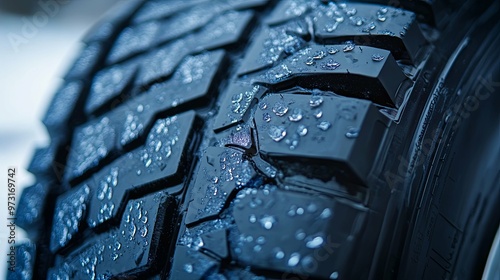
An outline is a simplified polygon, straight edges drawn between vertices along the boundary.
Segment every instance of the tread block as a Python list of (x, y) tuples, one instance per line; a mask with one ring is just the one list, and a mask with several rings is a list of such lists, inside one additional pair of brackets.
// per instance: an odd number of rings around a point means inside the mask
[(230, 228), (230, 243), (232, 256), (239, 263), (262, 269), (306, 275), (323, 279), (347, 278), (351, 271), (347, 270), (351, 268), (348, 264), (350, 257), (359, 252), (355, 245), (363, 231), (360, 226), (366, 217), (366, 210), (348, 203), (343, 203), (315, 195), (309, 195), (281, 190), (273, 186), (265, 186), (257, 190), (246, 189), (239, 192), (232, 211), (236, 227)]
[(213, 259), (205, 255), (191, 249), (185, 246), (177, 246), (174, 254), (172, 267), (170, 272), (169, 279), (174, 279), (197, 280), (206, 279), (205, 277), (212, 271), (217, 271), (220, 264)]
[(64, 258), (62, 262), (49, 270), (49, 278), (56, 279), (84, 279), (92, 278), (105, 279), (118, 276), (131, 275), (142, 278), (148, 276), (156, 269), (155, 265), (161, 258), (160, 248), (168, 248), (172, 234), (170, 225), (174, 222), (177, 216), (177, 204), (174, 198), (160, 192), (151, 194), (145, 197), (129, 201), (126, 206), (122, 219), (118, 228), (109, 231), (98, 236), (90, 242)]
[(58, 198), (55, 206), (50, 243), (50, 248), (53, 253), (67, 245), (72, 238), (78, 233), (83, 220), (85, 219), (86, 212), (88, 205), (90, 190), (89, 186), (85, 185), (70, 190)]
[(142, 24), (125, 28), (118, 37), (113, 46), (107, 58), (107, 64), (110, 65), (115, 64), (131, 56), (145, 51), (149, 48), (154, 45), (155, 37), (156, 39), (161, 28), (161, 22), (147, 22)]
[[(14, 246), (16, 255), (14, 260), (15, 264), (15, 268), (13, 272), (11, 269), (7, 270), (7, 275), (6, 280), (30, 280), (33, 278), (34, 272), (33, 270), (35, 265), (36, 249), (35, 244), (29, 242)], [(6, 261), (9, 262), (10, 258), (9, 256)]]
[(201, 235), (201, 239), (203, 243), (203, 249), (216, 256), (221, 259), (227, 258), (229, 254), (228, 251), (228, 242), (227, 233), (226, 229), (222, 229), (216, 231), (205, 233)]
[(93, 42), (83, 48), (83, 50), (78, 54), (78, 58), (73, 62), (72, 66), (65, 76), (65, 80), (72, 80), (89, 79), (94, 70), (98, 67), (100, 62), (104, 55), (106, 50), (104, 48), (102, 43), (98, 42)]
[(227, 87), (225, 98), (221, 98), (220, 108), (214, 123), (214, 130), (218, 131), (234, 124), (241, 123), (243, 118), (255, 97), (261, 95), (266, 89), (261, 86), (234, 82)]
[[(87, 223), (91, 227), (95, 227), (117, 216), (129, 192), (140, 193), (149, 192), (153, 188), (165, 188), (177, 183), (183, 176), (184, 168), (183, 168), (191, 141), (195, 123), (195, 111), (190, 111), (173, 117), (158, 120), (152, 128), (145, 144), (141, 147), (119, 158), (96, 174), (88, 183), (91, 187), (90, 205)], [(151, 185), (161, 180), (162, 184)]]
[(241, 38), (245, 33), (254, 15), (253, 11), (228, 11), (216, 17), (202, 29), (198, 32), (187, 38), (189, 41), (191, 46), (195, 46), (194, 51), (199, 52), (205, 50), (209, 50), (222, 47), (239, 42)]
[(187, 34), (200, 28), (206, 25), (215, 17), (226, 9), (228, 8), (223, 2), (207, 1), (194, 6), (188, 10), (179, 12), (161, 23), (161, 30), (156, 39), (156, 44), (160, 44), (171, 40)]
[(390, 2), (383, 0), (365, 0), (365, 2), (378, 4), (385, 5), (393, 5), (396, 7), (398, 6), (402, 8), (416, 13), (419, 21), (424, 22), (432, 26), (435, 26), (439, 28), (443, 28), (448, 20), (447, 17), (450, 12), (450, 1), (436, 0), (423, 0), (413, 1), (409, 0), (394, 2)]
[(138, 66), (134, 63), (128, 63), (126, 64), (116, 65), (100, 71), (96, 75), (92, 83), (90, 91), (86, 102), (85, 109), (86, 114), (91, 114), (102, 110), (105, 106), (109, 107), (111, 102), (119, 98), (124, 99), (130, 86), (133, 82)]
[(53, 140), (50, 145), (46, 147), (42, 148), (37, 148), (34, 153), (32, 157), (31, 161), (27, 170), (31, 173), (38, 175), (45, 174), (51, 174), (54, 170), (53, 163), (55, 159), (56, 155), (56, 145)]
[(266, 27), (254, 38), (238, 70), (238, 75), (242, 75), (257, 71), (271, 66), (285, 56), (295, 53), (305, 45), (305, 38), (309, 35), (307, 29), (307, 24), (302, 20), (295, 20), (283, 25), (270, 28)]
[(375, 47), (390, 50), (393, 56), (397, 59), (404, 59), (415, 63), (419, 50), (427, 43), (419, 27), (414, 13), (407, 11), (390, 7), (367, 4), (335, 4), (331, 4), (318, 10), (314, 27), (315, 31), (315, 36), (318, 42), (324, 44), (338, 44), (348, 40), (352, 40), (356, 44)]
[(82, 175), (89, 170), (98, 166), (100, 162), (110, 154), (114, 148), (116, 133), (114, 127), (112, 127), (110, 119), (107, 116), (90, 122), (82, 126), (77, 127), (74, 132), (72, 146), (68, 156), (67, 165), (65, 171), (65, 179), (71, 181)]
[(200, 3), (207, 1), (208, 0), (192, 0), (188, 1), (182, 0), (175, 0), (167, 2), (163, 0), (147, 1), (134, 16), (132, 22), (134, 24), (142, 23), (148, 21), (164, 18), (171, 16), (183, 10), (191, 7)]
[(106, 13), (101, 21), (92, 28), (84, 37), (83, 42), (88, 43), (99, 41), (106, 44), (109, 39), (114, 37), (120, 30), (123, 24), (129, 20), (131, 14), (135, 12), (142, 5), (144, 1), (142, 0), (129, 0), (125, 2), (115, 6)]
[(178, 65), (188, 54), (221, 47), (237, 42), (244, 33), (248, 26), (253, 15), (251, 12), (228, 12), (219, 16), (209, 23), (199, 31), (173, 42), (149, 54), (142, 64), (138, 79), (138, 83), (142, 86), (147, 86), (153, 83), (162, 81), (170, 77)]
[(49, 193), (50, 187), (49, 183), (45, 182), (39, 182), (34, 185), (26, 188), (22, 192), (16, 214), (16, 224), (27, 231), (30, 235), (30, 236), (34, 237), (37, 235), (37, 231), (43, 222), (44, 216), (44, 209), (47, 197)]
[(160, 81), (169, 77), (173, 72), (177, 66), (190, 51), (190, 46), (186, 44), (186, 41), (181, 39), (172, 43), (153, 52), (148, 55), (141, 64), (140, 70), (138, 78), (138, 83), (141, 85), (148, 85), (154, 82)]
[(176, 109), (209, 98), (214, 81), (225, 64), (225, 52), (219, 50), (198, 55), (186, 57), (173, 75), (171, 79), (165, 82), (153, 85), (148, 91), (124, 104), (116, 114), (124, 116), (116, 119), (122, 119), (124, 122), (117, 124), (120, 137), (117, 145), (122, 147), (127, 145), (142, 135), (155, 115), (163, 114), (170, 110)]
[(272, 160), (286, 172), (297, 172), (313, 178), (319, 178), (326, 181), (337, 175), (350, 177), (359, 182), (365, 182), (375, 159), (376, 154), (386, 130), (386, 119), (370, 101), (332, 96), (294, 94), (268, 95), (260, 102), (255, 114), (255, 120), (258, 137), (260, 152), (263, 156)]
[(225, 52), (220, 50), (185, 58), (170, 80), (153, 86), (146, 92), (122, 104), (117, 108), (95, 120), (76, 128), (73, 139), (72, 147), (70, 151), (67, 163), (66, 179), (71, 181), (83, 175), (91, 169), (96, 167), (112, 153), (116, 153), (145, 134), (157, 114), (166, 114), (168, 111), (200, 101), (209, 97), (216, 77), (223, 67), (225, 60)]
[(52, 100), (42, 121), (46, 127), (51, 137), (57, 137), (64, 133), (67, 126), (70, 121), (72, 115), (75, 111), (77, 109), (80, 97), (84, 89), (83, 83), (78, 81), (72, 81), (64, 84), (56, 93)]
[(277, 5), (273, 10), (270, 16), (266, 19), (266, 23), (270, 25), (275, 25), (280, 24), (285, 22), (302, 16), (318, 5), (317, 1), (303, 0), (288, 0), (286, 1), (280, 1)]
[(251, 130), (250, 125), (245, 124), (241, 124), (223, 131), (218, 134), (218, 139), (215, 146), (220, 147), (227, 147), (231, 146), (240, 148), (241, 149), (248, 150), (252, 148), (253, 142), (253, 138)]
[(209, 147), (201, 160), (200, 169), (197, 174), (191, 193), (191, 199), (186, 216), (185, 222), (189, 225), (204, 219), (217, 216), (222, 210), (232, 192), (236, 189), (240, 188), (250, 183), (252, 179), (256, 174), (250, 164), (250, 162), (243, 158), (243, 154), (239, 151), (227, 148)]
[(397, 107), (396, 101), (398, 96), (398, 90), (402, 83), (407, 79), (389, 51), (370, 47), (357, 47), (350, 42), (344, 45), (316, 46), (306, 49), (286, 59), (280, 64), (272, 68), (255, 80), (275, 90), (297, 86), (305, 88), (333, 91), (338, 94), (350, 97), (368, 99), (383, 106)]

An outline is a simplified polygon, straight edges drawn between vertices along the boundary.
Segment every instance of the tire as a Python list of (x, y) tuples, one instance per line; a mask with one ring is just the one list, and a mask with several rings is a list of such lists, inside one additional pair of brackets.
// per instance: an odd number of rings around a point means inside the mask
[(500, 221), (500, 124), (499, 65), (498, 61), (500, 38), (499, 3), (468, 1), (367, 1), (363, 3), (336, 4), (330, 1), (204, 0), (150, 1), (128, 1), (115, 10), (84, 39), (85, 47), (68, 72), (43, 121), (52, 139), (50, 146), (36, 150), (28, 170), (36, 175), (37, 183), (22, 192), (16, 223), (28, 232), (31, 242), (17, 245), (16, 271), (8, 273), (8, 279), (147, 279), (473, 279), (481, 276)]

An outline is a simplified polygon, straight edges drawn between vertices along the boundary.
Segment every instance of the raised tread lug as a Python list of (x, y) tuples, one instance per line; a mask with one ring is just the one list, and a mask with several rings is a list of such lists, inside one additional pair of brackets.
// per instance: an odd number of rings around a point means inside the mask
[(22, 191), (18, 208), (16, 212), (16, 224), (27, 231), (31, 237), (36, 237), (39, 233), (38, 231), (40, 227), (44, 222), (44, 209), (46, 204), (46, 200), (49, 194), (51, 184), (45, 181), (39, 181), (34, 185), (26, 188)]
[(306, 43), (304, 39), (309, 35), (305, 21), (301, 20), (296, 20), (288, 23), (270, 28), (268, 27), (263, 28), (252, 41), (252, 42), (237, 72), (239, 76), (270, 67), (280, 59), (286, 56), (294, 53), (304, 47)]
[(218, 258), (223, 259), (227, 258), (229, 256), (228, 245), (227, 233), (226, 229), (219, 230), (203, 234), (201, 237), (203, 241), (203, 249), (210, 253), (215, 254)]
[[(15, 263), (14, 270), (7, 270), (6, 280), (29, 280), (33, 279), (34, 275), (36, 248), (35, 243), (27, 242), (15, 246), (15, 256), (12, 261)], [(9, 255), (7, 262), (12, 260)]]
[[(151, 121), (157, 115), (200, 100), (207, 98), (212, 91), (212, 86), (218, 74), (225, 62), (225, 52), (219, 50), (185, 58), (171, 79), (163, 83), (156, 84), (148, 91), (123, 104), (118, 108), (84, 125), (77, 127), (73, 136), (76, 141), (72, 145), (68, 159), (68, 166), (69, 170), (66, 174), (66, 179), (71, 181), (83, 175), (91, 169), (96, 167), (113, 153), (117, 152), (144, 134), (146, 129), (150, 127)], [(153, 98), (154, 102), (147, 102)]]
[[(398, 91), (404, 81), (408, 80), (389, 51), (377, 48), (356, 46), (351, 44), (343, 45), (315, 46), (304, 50), (288, 58), (262, 75), (256, 78), (256, 82), (264, 85), (272, 90), (279, 90), (293, 86), (297, 86), (308, 89), (318, 89), (326, 91), (332, 91), (338, 94), (350, 97), (368, 99), (380, 105), (392, 107), (397, 107), (396, 101), (399, 100)], [(335, 83), (330, 82), (335, 79)]]
[(370, 101), (331, 96), (295, 94), (267, 95), (260, 103), (255, 113), (255, 120), (260, 153), (265, 157), (270, 159), (285, 172), (296, 172), (312, 178), (318, 178), (327, 181), (334, 176), (348, 177), (359, 183), (366, 182), (381, 142), (386, 130), (387, 122), (385, 118)]
[(130, 95), (130, 87), (133, 83), (138, 66), (134, 63), (125, 63), (123, 64), (115, 65), (100, 71), (96, 75), (92, 83), (88, 97), (85, 106), (85, 113), (89, 115), (113, 106), (112, 102), (127, 99), (127, 95)]
[(171, 271), (169, 277), (171, 279), (199, 280), (203, 279), (212, 271), (218, 270), (219, 265), (217, 261), (205, 255), (191, 249), (185, 246), (177, 246), (174, 256)]
[(266, 90), (263, 86), (239, 83), (231, 83), (225, 91), (227, 97), (222, 99), (219, 110), (215, 120), (213, 130), (219, 131), (232, 125), (242, 122), (245, 114), (252, 104), (254, 98), (262, 94)]
[(100, 63), (104, 55), (107, 50), (103, 46), (102, 42), (92, 42), (85, 46), (76, 59), (72, 64), (72, 66), (69, 70), (65, 76), (65, 80), (86, 80), (90, 79), (95, 69), (100, 66)]
[(48, 109), (42, 121), (46, 127), (48, 132), (52, 137), (56, 137), (67, 132), (66, 129), (70, 123), (75, 121), (71, 118), (80, 106), (81, 98), (85, 88), (84, 84), (79, 81), (71, 81), (62, 85), (60, 89), (56, 93), (48, 108)]
[(85, 185), (70, 190), (58, 198), (55, 207), (52, 228), (50, 246), (51, 251), (54, 253), (61, 248), (65, 247), (73, 237), (78, 234), (83, 223), (87, 213), (90, 190), (89, 186)]
[(172, 233), (169, 225), (175, 221), (177, 210), (177, 204), (174, 198), (161, 192), (157, 192), (138, 199), (131, 200), (127, 203), (123, 217), (118, 228), (113, 229), (108, 232), (100, 234), (84, 246), (65, 257), (49, 271), (49, 279), (82, 279), (93, 278), (104, 279), (114, 277), (119, 277), (125, 273), (135, 275), (141, 278), (146, 277), (156, 270), (156, 264), (163, 259), (164, 254), (160, 248), (168, 247)]
[[(248, 189), (240, 191), (237, 196), (239, 200), (232, 211), (236, 227), (230, 229), (230, 239), (231, 253), (234, 259), (243, 265), (250, 265), (258, 269), (302, 275), (306, 275), (323, 279), (330, 279), (337, 274), (339, 279), (348, 278), (352, 271), (348, 270), (348, 262), (351, 257), (358, 252), (355, 248), (358, 238), (363, 232), (362, 224), (366, 216), (366, 209), (323, 197), (290, 192), (281, 190), (273, 186), (266, 186), (255, 191)], [(322, 256), (322, 261), (318, 261), (314, 256)], [(253, 206), (257, 200), (259, 202), (257, 207)]]
[(390, 50), (392, 55), (397, 59), (402, 59), (415, 63), (421, 49), (427, 43), (419, 27), (414, 13), (407, 11), (390, 7), (367, 4), (354, 4), (348, 3), (344, 8), (341, 3), (338, 7), (334, 5), (330, 8), (337, 13), (329, 12), (330, 6), (323, 11), (319, 13), (315, 22), (315, 37), (318, 43), (327, 44), (337, 44), (352, 40), (355, 44), (380, 48)]
[(160, 22), (147, 22), (142, 24), (125, 28), (120, 34), (111, 49), (106, 61), (108, 65), (115, 64), (124, 60), (132, 56), (145, 51), (152, 46), (153, 46), (159, 32), (162, 28)]
[(146, 142), (143, 146), (119, 158), (97, 173), (88, 183), (91, 187), (90, 204), (87, 222), (90, 227), (96, 227), (117, 216), (129, 193), (144, 193), (156, 189), (170, 187), (178, 183), (183, 177), (185, 160), (186, 162), (193, 137), (196, 116), (193, 110), (179, 115), (157, 121), (151, 130)]
[(225, 148), (209, 147), (201, 160), (200, 170), (197, 175), (191, 193), (191, 199), (185, 221), (188, 225), (204, 219), (217, 216), (222, 210), (233, 191), (249, 183), (254, 176), (255, 172), (248, 161), (243, 158), (243, 153), (233, 149)]

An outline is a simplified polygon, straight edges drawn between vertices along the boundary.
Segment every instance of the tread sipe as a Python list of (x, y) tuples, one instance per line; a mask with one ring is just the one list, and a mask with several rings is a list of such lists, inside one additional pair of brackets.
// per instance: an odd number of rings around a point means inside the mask
[(17, 214), (19, 225), (30, 233), (32, 242), (18, 246), (18, 270), (8, 275), (9, 279), (28, 278), (71, 279), (357, 279), (397, 277), (397, 270), (387, 273), (398, 260), (388, 259), (389, 250), (379, 248), (389, 236), (387, 226), (388, 201), (393, 190), (383, 180), (384, 160), (397, 158), (388, 148), (395, 135), (392, 129), (405, 117), (418, 119), (410, 114), (402, 116), (411, 99), (416, 104), (423, 103), (422, 78), (436, 40), (453, 19), (450, 15), (455, 7), (444, 0), (408, 1), (360, 1), (365, 3), (338, 3), (334, 1), (203, 0), (139, 1), (133, 0), (116, 10), (84, 38), (85, 46), (55, 96), (43, 121), (52, 139), (51, 145), (36, 152), (28, 170), (37, 176), (37, 183), (24, 191)]

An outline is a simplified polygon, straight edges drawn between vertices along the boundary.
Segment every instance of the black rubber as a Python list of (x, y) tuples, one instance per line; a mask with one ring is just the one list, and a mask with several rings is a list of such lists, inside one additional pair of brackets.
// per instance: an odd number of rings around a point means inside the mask
[[(491, 63), (485, 71), (485, 56), (497, 57), (495, 48), (482, 49), (483, 55), (473, 52), (496, 41), (498, 3), (462, 1), (460, 5), (445, 0), (348, 3), (329, 1), (207, 0), (133, 1), (122, 4), (84, 38), (85, 46), (55, 96), (43, 121), (52, 139), (51, 146), (36, 151), (29, 169), (37, 178), (37, 183), (23, 191), (16, 222), (28, 232), (32, 242), (17, 245), (17, 270), (8, 274), (8, 279), (148, 279), (461, 279), (479, 277), (500, 218), (494, 206), (500, 203), (498, 158), (486, 154), (497, 151), (494, 131), (484, 138), (485, 151), (467, 150), (467, 133), (479, 122), (482, 128), (499, 126), (498, 97), (493, 97), (458, 129), (442, 117), (474, 93), (473, 80), (490, 75), (496, 82), (498, 63)], [(448, 182), (437, 181), (442, 168), (454, 169), (476, 188), (460, 187), (464, 195), (455, 197), (464, 204), (446, 202), (437, 193), (452, 192)], [(457, 151), (486, 165), (471, 173), (471, 167), (451, 168)], [(477, 237), (466, 234), (479, 224)], [(469, 74), (476, 68), (484, 70), (481, 76)], [(465, 242), (473, 237), (482, 241), (478, 244)], [(464, 205), (463, 215), (453, 215)], [(465, 95), (453, 95), (463, 88)], [(465, 258), (471, 252), (477, 260)]]

